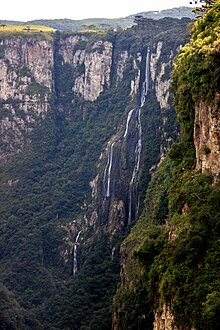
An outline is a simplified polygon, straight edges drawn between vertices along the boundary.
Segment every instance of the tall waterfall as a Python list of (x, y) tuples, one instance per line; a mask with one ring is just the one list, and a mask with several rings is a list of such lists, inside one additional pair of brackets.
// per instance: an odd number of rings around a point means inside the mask
[[(124, 144), (134, 153), (133, 157), (134, 161), (134, 165), (129, 184), (128, 198), (129, 202), (129, 206), (128, 223), (130, 223), (133, 219), (137, 217), (138, 213), (138, 208), (139, 203), (135, 201), (136, 190), (137, 186), (136, 181), (140, 166), (141, 155), (142, 149), (142, 135), (141, 114), (141, 110), (144, 105), (149, 88), (150, 66), (150, 49), (148, 48), (146, 54), (144, 80), (140, 88), (140, 96), (139, 101), (136, 107), (130, 110), (127, 115), (126, 125), (125, 126), (123, 135), (119, 138), (119, 134), (114, 138), (114, 142), (110, 141), (107, 146), (107, 159), (104, 171), (103, 180), (103, 195), (104, 199), (109, 198), (111, 194), (112, 190), (112, 181), (113, 171), (116, 164), (114, 160), (117, 153), (114, 152), (114, 147), (116, 143), (118, 148)], [(128, 133), (132, 132), (132, 134)]]
[(115, 142), (113, 142), (108, 144), (107, 151), (108, 158), (104, 173), (103, 183), (104, 191), (104, 196), (106, 197), (110, 197), (110, 193), (111, 175), (113, 159), (113, 149)]
[[(135, 180), (139, 170), (140, 164), (141, 155), (142, 147), (142, 137), (141, 116), (141, 109), (144, 105), (149, 88), (149, 82), (150, 62), (150, 49), (148, 48), (146, 57), (145, 70), (145, 79), (142, 85), (140, 101), (140, 105), (137, 109), (137, 119), (138, 123), (137, 128), (138, 131), (137, 136), (137, 142), (135, 150), (135, 161), (131, 179), (130, 183), (129, 194), (129, 207), (128, 224), (130, 224), (132, 220), (132, 212), (133, 188)], [(137, 212), (137, 210), (136, 209), (135, 216)]]
[(145, 80), (142, 85), (141, 98), (141, 108), (144, 105), (149, 88), (149, 83), (150, 67), (150, 49), (148, 48), (146, 57), (145, 70)]
[(128, 133), (129, 125), (132, 115), (135, 109), (131, 109), (133, 110), (130, 110), (127, 117), (126, 126), (125, 132), (123, 136), (123, 138), (126, 138)]
[(135, 163), (133, 171), (132, 176), (130, 183), (130, 185), (133, 185), (134, 181), (139, 170), (140, 161), (142, 146), (142, 135), (141, 118), (141, 107), (137, 109), (137, 115), (138, 127), (137, 125), (138, 135), (137, 142), (135, 150)]
[(78, 269), (77, 258), (77, 248), (78, 242), (81, 232), (81, 230), (80, 230), (77, 235), (76, 238), (74, 245), (73, 254), (73, 276), (75, 275)]
[(138, 123), (137, 128), (138, 132), (137, 137), (137, 142), (135, 150), (135, 161), (131, 179), (130, 181), (129, 194), (129, 210), (128, 223), (130, 224), (132, 220), (132, 201), (133, 197), (132, 194), (133, 190), (134, 182), (139, 170), (140, 164), (141, 155), (142, 147), (142, 136), (141, 117), (141, 107), (140, 107), (138, 108), (137, 109), (137, 119)]

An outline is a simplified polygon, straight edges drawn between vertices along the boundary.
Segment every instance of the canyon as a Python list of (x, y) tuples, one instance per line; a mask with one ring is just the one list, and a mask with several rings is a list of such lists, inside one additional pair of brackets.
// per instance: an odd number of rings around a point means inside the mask
[[(125, 330), (130, 329), (199, 329), (197, 322), (207, 322), (187, 319), (187, 328), (182, 327), (185, 320), (180, 311), (186, 308), (179, 296), (176, 277), (181, 283), (183, 276), (190, 282), (193, 275), (179, 275), (179, 260), (188, 271), (188, 264), (196, 265), (195, 274), (205, 265), (199, 258), (198, 248), (208, 246), (210, 252), (215, 250), (210, 240), (212, 227), (204, 229), (205, 216), (210, 222), (205, 209), (198, 217), (201, 221), (197, 227), (197, 213), (201, 199), (213, 217), (213, 237), (217, 237), (217, 217), (211, 207), (218, 199), (219, 159), (219, 92), (216, 87), (212, 101), (202, 98), (194, 100), (186, 81), (184, 66), (175, 59), (178, 54), (184, 54), (184, 46), (189, 39), (186, 30), (189, 19), (164, 18), (156, 21), (143, 18), (141, 22), (126, 30), (65, 32), (13, 34), (0, 35), (0, 152), (1, 174), (0, 178), (1, 248), (0, 286), (4, 311), (1, 321), (5, 328), (16, 329), (101, 329)], [(217, 293), (207, 289), (205, 307)], [(171, 84), (177, 87), (174, 96), (171, 92)], [(192, 261), (183, 259), (192, 253)], [(213, 270), (211, 284), (216, 279)], [(174, 97), (177, 110), (177, 118), (174, 106)], [(205, 312), (210, 318), (208, 306)], [(179, 74), (174, 69), (179, 65)]]

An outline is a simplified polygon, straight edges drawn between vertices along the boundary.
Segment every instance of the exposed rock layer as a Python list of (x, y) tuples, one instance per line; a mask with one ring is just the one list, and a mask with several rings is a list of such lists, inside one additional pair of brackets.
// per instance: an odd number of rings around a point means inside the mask
[(213, 102), (209, 104), (202, 102), (196, 105), (195, 112), (194, 137), (196, 152), (197, 164), (197, 168), (202, 170), (203, 174), (208, 171), (216, 179), (219, 177), (220, 171), (220, 117), (219, 113), (220, 95), (219, 93), (217, 93)]

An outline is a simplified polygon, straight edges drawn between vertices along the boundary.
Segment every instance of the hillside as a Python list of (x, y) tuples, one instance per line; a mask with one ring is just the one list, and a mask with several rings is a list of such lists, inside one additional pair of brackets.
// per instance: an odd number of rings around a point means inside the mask
[(0, 244), (1, 258), (0, 275), (3, 312), (1, 316), (1, 324), (12, 329), (111, 329), (111, 313), (112, 299), (118, 283), (120, 270), (119, 250), (120, 244), (142, 211), (146, 188), (157, 165), (177, 138), (178, 130), (170, 89), (170, 74), (174, 57), (185, 42), (185, 31), (189, 19), (164, 18), (156, 22), (146, 19), (139, 25), (127, 30), (102, 32), (52, 33), (49, 38), (42, 32), (12, 33), (0, 36), (0, 95), (1, 101), (0, 148), (1, 170), (0, 185), (1, 239)]
[(219, 44), (220, 2), (216, 1), (212, 9), (194, 23), (191, 41), (183, 47), (175, 62), (173, 76), (173, 89), (177, 114), (181, 129), (181, 137), (178, 143), (173, 146), (165, 159), (155, 173), (148, 187), (142, 214), (128, 236), (121, 245), (121, 285), (118, 289), (114, 300), (115, 304), (113, 323), (113, 329), (152, 329), (156, 330), (201, 329), (218, 330), (220, 325), (219, 313), (220, 307), (219, 291), (220, 287), (219, 276), (219, 268), (220, 202), (219, 170), (220, 170), (219, 93), (220, 89), (219, 53)]
[(0, 24), (15, 25), (22, 25), (20, 26), (29, 25), (41, 25), (50, 27), (61, 31), (66, 30), (78, 31), (83, 30), (90, 28), (101, 29), (101, 30), (116, 29), (120, 28), (125, 29), (134, 25), (134, 20), (136, 15), (141, 15), (145, 18), (154, 19), (161, 19), (166, 17), (177, 18), (187, 17), (191, 19), (195, 19), (195, 14), (192, 13), (192, 8), (188, 7), (180, 7), (167, 10), (157, 11), (158, 12), (152, 11), (139, 13), (125, 17), (112, 19), (100, 18), (91, 18), (79, 20), (64, 19), (44, 20), (37, 20), (25, 22), (9, 21), (4, 21), (0, 20)]

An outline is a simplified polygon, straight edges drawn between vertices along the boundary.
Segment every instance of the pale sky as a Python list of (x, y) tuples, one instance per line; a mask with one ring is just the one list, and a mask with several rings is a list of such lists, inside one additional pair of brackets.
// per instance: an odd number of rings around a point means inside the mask
[(146, 11), (160, 10), (183, 6), (189, 6), (189, 0), (111, 0), (37, 0), (33, 1), (29, 0), (7, 0), (1, 2), (0, 20), (9, 20), (26, 21), (36, 19), (54, 19), (67, 18), (72, 19), (95, 18), (115, 18), (128, 16), (128, 15)]

